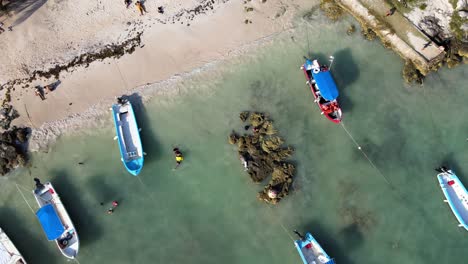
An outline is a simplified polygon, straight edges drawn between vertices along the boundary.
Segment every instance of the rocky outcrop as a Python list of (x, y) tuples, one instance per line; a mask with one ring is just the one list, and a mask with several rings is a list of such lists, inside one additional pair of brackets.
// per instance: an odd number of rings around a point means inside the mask
[(4, 175), (11, 171), (19, 166), (25, 166), (27, 159), (27, 148), (26, 150), (28, 137), (30, 133), (30, 128), (20, 128), (13, 126), (12, 128), (0, 134), (0, 175)]
[(229, 144), (237, 145), (239, 157), (246, 171), (250, 176), (251, 180), (256, 183), (259, 183), (271, 176), (270, 182), (257, 195), (258, 199), (273, 204), (277, 203), (288, 194), (293, 181), (293, 176), (295, 171), (295, 167), (287, 161), (294, 152), (293, 148), (288, 146), (283, 146), (284, 142), (282, 138), (276, 135), (277, 131), (273, 126), (273, 122), (263, 113), (257, 113), (242, 112), (240, 116), (241, 122), (248, 122), (249, 124), (244, 126), (244, 129), (250, 132), (241, 136), (233, 131), (229, 137)]

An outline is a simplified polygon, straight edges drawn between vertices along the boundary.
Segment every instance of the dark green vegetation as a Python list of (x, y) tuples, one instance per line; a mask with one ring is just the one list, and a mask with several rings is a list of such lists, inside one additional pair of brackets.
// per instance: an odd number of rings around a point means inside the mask
[(289, 193), (289, 189), (293, 181), (295, 166), (286, 162), (294, 152), (293, 148), (283, 146), (284, 142), (282, 138), (276, 135), (277, 131), (273, 126), (273, 122), (263, 113), (258, 113), (240, 112), (240, 118), (242, 122), (248, 122), (249, 124), (245, 126), (245, 130), (252, 128), (252, 133), (246, 134), (239, 136), (234, 130), (229, 137), (229, 143), (238, 145), (238, 154), (253, 182), (259, 183), (271, 175), (271, 180), (257, 196), (259, 199), (269, 203), (276, 204)]
[(468, 23), (468, 19), (464, 18), (459, 15), (459, 11), (454, 11), (451, 18), (450, 24), (450, 28), (454, 36), (457, 40), (461, 41), (467, 38), (468, 33), (462, 29), (463, 25)]

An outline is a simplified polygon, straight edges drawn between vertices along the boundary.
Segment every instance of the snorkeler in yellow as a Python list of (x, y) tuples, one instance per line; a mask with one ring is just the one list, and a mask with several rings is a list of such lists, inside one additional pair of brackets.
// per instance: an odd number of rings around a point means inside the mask
[(174, 148), (173, 151), (175, 155), (176, 163), (176, 169), (179, 166), (184, 159), (182, 154), (178, 148)]

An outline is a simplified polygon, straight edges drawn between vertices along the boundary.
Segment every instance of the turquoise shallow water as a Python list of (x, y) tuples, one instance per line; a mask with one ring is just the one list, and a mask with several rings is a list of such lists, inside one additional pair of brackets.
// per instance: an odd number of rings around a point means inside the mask
[[(338, 263), (441, 263), (462, 262), (467, 256), (468, 237), (466, 231), (457, 227), (457, 222), (443, 199), (433, 168), (444, 163), (454, 168), (462, 181), (468, 184), (468, 158), (467, 125), (462, 118), (468, 114), (464, 100), (468, 95), (465, 77), (468, 72), (466, 66), (430, 75), (422, 87), (405, 85), (400, 76), (402, 65), (401, 59), (375, 42), (365, 42), (359, 35), (345, 36), (347, 21), (334, 24), (325, 23), (320, 16), (313, 16), (313, 23), (322, 27), (300, 26), (296, 33), (280, 37), (254, 54), (238, 59), (214, 73), (207, 73), (178, 85), (178, 96), (159, 95), (143, 106), (137, 106), (138, 120), (143, 129), (142, 138), (147, 155), (144, 168), (139, 179), (127, 174), (121, 164), (110, 113), (108, 126), (74, 135), (65, 135), (46, 153), (34, 153), (31, 170), (23, 169), (8, 178), (0, 179), (0, 224), (31, 263), (67, 263), (53, 243), (47, 242), (34, 216), (14, 185), (19, 183), (27, 201), (34, 206), (33, 198), (29, 191), (33, 186), (32, 177), (51, 180), (59, 192), (79, 232), (81, 245), (78, 261), (84, 263), (301, 263), (291, 240), (292, 230), (310, 231)], [(239, 111), (253, 110), (269, 112), (281, 134), (297, 150), (293, 158), (297, 168), (293, 193), (276, 206), (271, 207), (256, 200), (256, 194), (261, 187), (250, 182), (237, 159), (235, 148), (227, 143), (227, 137), (232, 129), (240, 130)], [(324, 60), (332, 53), (335, 59), (332, 71), (340, 90), (340, 99), (344, 112), (344, 127), (332, 123), (319, 114), (299, 67), (307, 50)], [(177, 144), (185, 154), (184, 164), (175, 171), (171, 148)], [(114, 198), (122, 202), (113, 215), (106, 215), (107, 207)]]

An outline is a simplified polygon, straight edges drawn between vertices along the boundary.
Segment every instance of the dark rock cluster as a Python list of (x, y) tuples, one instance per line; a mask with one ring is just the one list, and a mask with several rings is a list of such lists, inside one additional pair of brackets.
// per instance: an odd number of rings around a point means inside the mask
[(257, 196), (261, 200), (269, 203), (276, 204), (283, 198), (289, 194), (289, 190), (292, 184), (295, 166), (285, 161), (290, 158), (294, 151), (292, 147), (283, 146), (284, 140), (276, 135), (277, 131), (273, 126), (273, 122), (263, 113), (257, 113), (241, 112), (240, 117), (241, 121), (249, 123), (244, 127), (246, 131), (252, 131), (241, 136), (233, 131), (229, 137), (229, 143), (237, 145), (239, 157), (243, 164), (245, 169), (253, 182), (260, 183), (271, 175), (271, 180)]
[(11, 171), (19, 166), (24, 166), (27, 160), (26, 151), (26, 146), (28, 138), (29, 132), (30, 134), (29, 128), (20, 128), (13, 126), (10, 130), (5, 131), (0, 134), (0, 175), (4, 175)]

